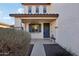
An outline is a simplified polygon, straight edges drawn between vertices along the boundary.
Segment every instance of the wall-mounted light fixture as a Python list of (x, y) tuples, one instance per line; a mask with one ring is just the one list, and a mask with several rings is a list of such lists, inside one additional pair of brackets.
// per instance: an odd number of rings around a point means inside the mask
[(55, 28), (56, 29), (59, 27), (56, 25)]

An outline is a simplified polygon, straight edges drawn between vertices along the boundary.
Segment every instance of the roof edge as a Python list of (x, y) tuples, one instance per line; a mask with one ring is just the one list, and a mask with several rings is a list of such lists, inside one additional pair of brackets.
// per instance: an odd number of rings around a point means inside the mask
[(58, 17), (60, 15), (58, 14), (9, 14), (9, 16), (14, 17)]
[(50, 5), (52, 3), (20, 3), (23, 5)]

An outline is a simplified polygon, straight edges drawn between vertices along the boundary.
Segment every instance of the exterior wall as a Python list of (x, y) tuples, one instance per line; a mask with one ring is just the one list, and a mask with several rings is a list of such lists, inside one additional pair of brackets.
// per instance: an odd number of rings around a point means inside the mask
[(53, 10), (54, 9), (53, 6), (54, 4), (52, 2), (50, 6), (47, 6), (47, 10), (48, 14), (53, 14), (54, 13)]
[(23, 6), (24, 8), (24, 13), (28, 14), (28, 6)]
[(41, 23), (41, 32), (37, 33), (31, 33), (31, 38), (36, 39), (43, 39), (43, 23)]
[(50, 25), (50, 38), (52, 34), (53, 34), (56, 39), (56, 28), (55, 30), (56, 24), (56, 20), (55, 20), (51, 22)]
[[(47, 7), (47, 13), (49, 14), (50, 13), (51, 15), (52, 10), (51, 6), (52, 8), (52, 4), (50, 5), (46, 5)], [(43, 14), (43, 5), (39, 5), (39, 14)], [(32, 7), (32, 14), (35, 14), (36, 12), (36, 8), (37, 4), (36, 7), (34, 4)], [(28, 13), (28, 7), (30, 6), (24, 6), (24, 11), (27, 15)]]
[[(31, 34), (31, 38), (34, 39), (43, 39), (43, 23), (39, 23), (41, 24), (41, 32), (37, 33), (29, 33)], [(28, 33), (29, 31), (29, 26), (30, 22), (26, 23), (25, 22), (26, 29), (25, 29)]]
[(58, 21), (57, 20), (58, 25), (57, 23), (58, 26), (56, 34), (56, 38), (58, 38), (56, 40), (58, 43), (69, 51), (77, 55), (79, 55), (79, 38), (78, 40), (79, 36), (79, 4), (75, 3), (77, 4), (70, 3), (72, 4), (54, 4), (53, 8), (53, 12), (58, 13), (59, 14), (59, 18), (57, 19)]

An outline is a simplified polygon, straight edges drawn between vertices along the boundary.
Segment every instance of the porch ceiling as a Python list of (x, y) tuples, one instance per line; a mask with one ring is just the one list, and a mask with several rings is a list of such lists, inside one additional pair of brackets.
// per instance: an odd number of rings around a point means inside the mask
[(55, 19), (28, 19), (30, 20), (26, 19), (22, 19), (23, 24), (24, 23), (31, 22), (51, 22), (57, 20)]
[(57, 17), (22, 17), (19, 19), (21, 19), (23, 23), (30, 22), (51, 22), (57, 19)]

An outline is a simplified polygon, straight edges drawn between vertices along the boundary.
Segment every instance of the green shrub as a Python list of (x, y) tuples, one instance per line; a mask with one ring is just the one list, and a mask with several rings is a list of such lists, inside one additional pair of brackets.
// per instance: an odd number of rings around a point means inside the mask
[(9, 55), (14, 56), (23, 56), (28, 54), (28, 50), (30, 41), (31, 37), (30, 39), (30, 34), (26, 32), (21, 30), (7, 29), (0, 29), (0, 55), (6, 55), (11, 56)]

